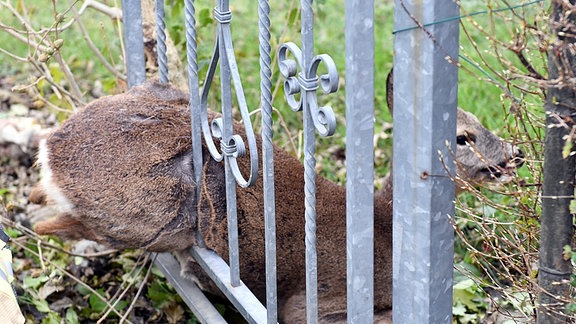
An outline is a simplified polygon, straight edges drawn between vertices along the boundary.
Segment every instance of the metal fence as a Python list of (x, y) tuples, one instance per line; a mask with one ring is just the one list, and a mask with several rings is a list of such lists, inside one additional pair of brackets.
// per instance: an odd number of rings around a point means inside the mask
[[(202, 166), (201, 141), (206, 141), (213, 158), (225, 161), (230, 256), (218, 256), (203, 247), (192, 247), (191, 252), (198, 262), (246, 319), (253, 323), (277, 323), (275, 219), (272, 136), (271, 52), (278, 50), (279, 68), (285, 80), (285, 96), (292, 110), (302, 111), (304, 123), (305, 210), (306, 252), (306, 309), (308, 323), (318, 323), (316, 270), (315, 151), (316, 133), (327, 137), (334, 132), (336, 119), (331, 108), (319, 106), (315, 96), (319, 87), (328, 94), (337, 90), (338, 74), (330, 56), (314, 54), (314, 20), (311, 0), (301, 0), (301, 48), (291, 41), (273, 49), (270, 44), (270, 8), (267, 0), (258, 1), (260, 41), (262, 132), (262, 158), (266, 231), (266, 307), (243, 285), (239, 271), (238, 238), (236, 211), (236, 188), (249, 186), (257, 180), (258, 154), (235, 56), (230, 31), (232, 17), (228, 0), (219, 0), (213, 14), (218, 26), (214, 52), (202, 90), (199, 86), (194, 0), (185, 0), (186, 34), (195, 178), (200, 183)], [(424, 23), (457, 16), (458, 8), (452, 0), (411, 1), (395, 0), (395, 52), (395, 90), (394, 141), (394, 323), (451, 323), (453, 233), (447, 216), (453, 215), (454, 186), (447, 177), (427, 176), (446, 173), (435, 152), (441, 151), (449, 159), (445, 140), (455, 134), (457, 69), (446, 57), (458, 57), (458, 21), (454, 20), (430, 26)], [(350, 323), (370, 323), (374, 321), (373, 281), (374, 267), (374, 171), (373, 167), (374, 105), (374, 16), (374, 2), (370, 0), (345, 0), (346, 26), (346, 75), (347, 253), (347, 316)], [(145, 81), (140, 0), (123, 0), (128, 83), (131, 87)], [(156, 262), (202, 323), (216, 323), (224, 321), (194, 284), (179, 277), (179, 265), (170, 254), (161, 254)], [(222, 152), (212, 141), (205, 111), (208, 91), (219, 63), (222, 99)], [(251, 160), (250, 175), (241, 175), (235, 161), (236, 151), (246, 144), (232, 131), (232, 93), (236, 93), (236, 100), (246, 130), (250, 155), (242, 158)], [(156, 10), (159, 76), (161, 82), (168, 82), (167, 74), (163, 0), (156, 0)], [(319, 64), (325, 65), (326, 74), (317, 76)]]

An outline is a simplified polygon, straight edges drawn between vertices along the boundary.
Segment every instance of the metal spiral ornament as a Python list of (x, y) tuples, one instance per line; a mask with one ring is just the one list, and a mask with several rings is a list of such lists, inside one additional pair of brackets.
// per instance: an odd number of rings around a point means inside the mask
[[(218, 35), (202, 93), (201, 100), (201, 107), (202, 131), (209, 151), (213, 159), (217, 161), (222, 161), (224, 157), (223, 153), (230, 158), (230, 165), (232, 168), (232, 172), (239, 186), (245, 188), (255, 184), (258, 171), (258, 162), (257, 149), (255, 137), (252, 127), (248, 110), (234, 54), (229, 26), (232, 16), (231, 12), (227, 6), (227, 2), (222, 1), (214, 10), (214, 16), (219, 24), (218, 31)], [(210, 124), (208, 120), (207, 109), (208, 94), (220, 59), (222, 59), (222, 63), (230, 72), (229, 76), (233, 82), (248, 144), (250, 161), (250, 168), (247, 180), (240, 170), (236, 159), (245, 155), (247, 151), (243, 140), (239, 137), (234, 139), (228, 138), (224, 138), (226, 133), (219, 129), (213, 129), (214, 126), (218, 127), (224, 123), (216, 120)], [(235, 144), (226, 150), (228, 151), (220, 151), (212, 138), (214, 137), (220, 139), (221, 143), (220, 148), (228, 147), (232, 141)], [(231, 103), (224, 104), (224, 109), (231, 108)], [(233, 152), (228, 149), (237, 149), (237, 152)], [(228, 93), (230, 89), (222, 90)], [(229, 112), (223, 111), (223, 115)], [(222, 86), (227, 83), (223, 82)]]
[[(284, 92), (287, 103), (293, 111), (303, 111), (304, 131), (304, 148), (305, 212), (306, 276), (306, 310), (308, 323), (318, 323), (318, 307), (316, 233), (316, 182), (315, 135), (316, 131), (322, 136), (330, 136), (335, 132), (336, 124), (336, 119), (332, 108), (328, 106), (319, 106), (316, 93), (319, 87), (326, 93), (332, 93), (338, 90), (338, 75), (336, 67), (332, 59), (326, 54), (314, 56), (313, 13), (311, 0), (303, 0), (301, 13), (302, 29), (302, 50), (295, 44), (291, 42), (280, 45), (278, 56), (278, 63), (281, 74), (285, 77)], [(317, 76), (319, 64), (324, 64), (327, 70), (326, 74)]]
[[(329, 136), (333, 135), (336, 127), (336, 119), (333, 110), (330, 106), (318, 106), (316, 91), (320, 87), (325, 94), (332, 93), (338, 91), (338, 74), (336, 66), (331, 57), (325, 54), (315, 56), (309, 64), (307, 70), (304, 70), (302, 52), (298, 46), (290, 41), (280, 46), (278, 57), (278, 63), (281, 74), (285, 77), (284, 88), (285, 97), (292, 110), (299, 111), (303, 110), (304, 95), (306, 98), (314, 125), (319, 134), (323, 136)], [(320, 76), (317, 75), (320, 64), (324, 64), (328, 72)], [(301, 72), (297, 72), (299, 67)]]

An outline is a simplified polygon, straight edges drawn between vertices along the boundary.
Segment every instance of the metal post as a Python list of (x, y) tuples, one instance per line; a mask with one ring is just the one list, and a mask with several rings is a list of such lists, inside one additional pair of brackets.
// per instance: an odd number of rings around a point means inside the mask
[(430, 0), (424, 1), (396, 0), (394, 19), (395, 36), (394, 49), (396, 55), (394, 66), (394, 178), (393, 277), (393, 313), (394, 323), (452, 323), (453, 233), (450, 219), (454, 214), (455, 186), (448, 176), (439, 158), (439, 153), (443, 155), (449, 169), (453, 170), (454, 166), (446, 143), (455, 148), (455, 129), (457, 114), (457, 66), (447, 61), (447, 56), (455, 60), (458, 52), (458, 20), (422, 27), (428, 23), (459, 15), (458, 5), (453, 0)]
[(144, 46), (143, 39), (141, 2), (138, 0), (122, 0), (123, 10), (124, 39), (125, 43), (125, 61), (127, 72), (127, 80), (129, 88), (141, 84), (146, 80), (145, 67)]
[(348, 323), (373, 323), (374, 232), (374, 156), (373, 147), (374, 125), (374, 4), (373, 0), (346, 0), (346, 114), (347, 128), (346, 140), (347, 188), (346, 195), (347, 208), (346, 215), (347, 237), (347, 309)]
[(571, 136), (575, 126), (576, 106), (571, 77), (576, 70), (576, 56), (573, 51), (573, 46), (576, 39), (572, 33), (566, 33), (568, 26), (573, 26), (576, 21), (576, 16), (572, 9), (576, 1), (552, 1), (552, 8), (550, 20), (550, 26), (555, 37), (548, 50), (548, 79), (550, 83), (545, 104), (546, 120), (546, 131), (544, 147), (544, 182), (542, 190), (542, 201), (541, 230), (538, 272), (538, 282), (539, 286), (537, 324), (543, 324), (572, 322), (566, 304), (571, 303), (573, 291), (571, 280), (573, 273), (573, 262), (563, 253), (565, 246), (573, 246), (574, 233), (572, 203), (574, 199), (574, 179), (576, 172), (576, 157), (572, 154), (576, 151), (572, 145), (569, 155), (565, 152), (567, 141), (572, 141)]

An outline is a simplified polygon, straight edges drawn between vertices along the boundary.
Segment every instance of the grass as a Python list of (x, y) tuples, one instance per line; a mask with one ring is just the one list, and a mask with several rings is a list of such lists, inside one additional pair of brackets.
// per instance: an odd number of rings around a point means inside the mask
[[(109, 72), (95, 58), (82, 33), (78, 24), (73, 24), (70, 28), (54, 33), (43, 32), (39, 36), (44, 38), (49, 44), (59, 38), (65, 42), (60, 51), (70, 66), (74, 74), (82, 81), (82, 76), (91, 81), (107, 81), (111, 77)], [(87, 9), (83, 15), (81, 21), (91, 39), (112, 65), (121, 70), (123, 63), (121, 57), (121, 42), (118, 29), (118, 22), (104, 14), (92, 9)], [(67, 2), (61, 1), (48, 2), (40, 4), (33, 1), (24, 1), (13, 4), (13, 8), (23, 17), (32, 17), (28, 22), (37, 31), (45, 30), (55, 24), (55, 15), (64, 14), (64, 19), (60, 26), (66, 25), (74, 17), (74, 13)], [(37, 49), (10, 35), (5, 30), (0, 32), (0, 40), (2, 40), (2, 48), (15, 55), (25, 59), (29, 57), (38, 57), (41, 53)], [(24, 62), (17, 62), (2, 52), (0, 63), (0, 75), (10, 75), (27, 74), (30, 66)], [(2, 24), (13, 27), (20, 35), (26, 35), (24, 26), (21, 20), (4, 7), (0, 14)], [(29, 76), (27, 81), (31, 82), (33, 77), (38, 77), (37, 73)], [(110, 5), (118, 4), (118, 1), (106, 1)], [(37, 42), (39, 38), (31, 36), (30, 38)], [(81, 2), (76, 8), (80, 8)], [(54, 63), (53, 59), (48, 62)]]
[[(459, 106), (474, 113), (486, 127), (506, 139), (521, 145), (527, 156), (526, 166), (520, 172), (520, 182), (494, 192), (486, 187), (458, 199), (456, 261), (457, 269), (455, 295), (455, 320), (462, 323), (479, 319), (491, 307), (487, 301), (490, 289), (511, 296), (520, 292), (531, 292), (529, 265), (517, 265), (519, 257), (533, 261), (537, 243), (533, 233), (538, 233), (539, 202), (537, 198), (541, 174), (543, 100), (542, 91), (521, 76), (529, 73), (516, 54), (505, 48), (515, 43), (525, 46), (524, 54), (538, 72), (546, 76), (545, 46), (547, 22), (546, 11), (540, 3), (511, 11), (489, 12), (462, 19), (460, 36), (461, 50), (459, 81)], [(392, 153), (391, 118), (386, 105), (385, 78), (393, 63), (393, 5), (391, 0), (375, 3), (375, 99), (376, 166), (377, 178), (382, 178), (389, 170)], [(260, 101), (257, 2), (248, 0), (233, 2), (232, 37), (249, 110), (256, 111)], [(61, 38), (65, 41), (62, 51), (86, 98), (96, 83), (104, 83), (104, 92), (114, 92), (120, 82), (92, 54), (78, 28), (74, 26), (58, 35), (46, 34), (51, 39)], [(345, 83), (344, 5), (342, 1), (326, 0), (314, 2), (315, 19), (315, 54), (328, 53), (340, 70), (340, 77)], [(334, 109), (339, 123), (334, 137), (318, 139), (318, 170), (321, 175), (342, 183), (345, 178), (345, 168), (342, 161), (336, 158), (345, 144), (345, 87), (341, 86), (337, 93), (319, 97), (320, 104), (330, 104)], [(275, 120), (275, 142), (297, 156), (301, 145), (301, 113), (291, 112), (283, 97), (283, 82), (273, 56), (273, 105), (276, 109)], [(98, 12), (89, 9), (83, 18), (93, 43), (116, 68), (123, 74), (118, 24)], [(299, 0), (272, 2), (271, 30), (273, 50), (288, 40), (300, 45)], [(200, 68), (206, 69), (212, 53), (216, 26), (212, 16), (215, 0), (198, 3), (198, 35)], [(186, 57), (183, 29), (184, 6), (182, 0), (167, 0), (167, 28), (182, 56)], [(0, 75), (13, 75), (23, 83), (31, 83), (41, 75), (29, 66), (0, 52)], [(26, 10), (36, 28), (53, 25), (55, 14), (32, 1), (23, 1), (19, 12)], [(20, 57), (39, 56), (34, 50), (0, 30), (0, 47)], [(461, 12), (466, 14), (505, 6), (501, 1), (466, 1)], [(0, 10), (0, 20), (4, 25), (19, 26), (19, 22), (5, 10)], [(48, 67), (59, 83), (66, 85), (66, 77), (58, 73), (59, 65), (52, 60)], [(211, 107), (219, 107), (218, 79), (209, 98)], [(45, 84), (37, 93), (51, 100), (52, 90)], [(522, 250), (525, 254), (509, 256), (506, 251)], [(56, 8), (59, 13), (69, 5), (58, 2)], [(258, 129), (260, 115), (255, 113), (252, 120)], [(497, 261), (504, 256), (509, 257), (511, 263)], [(106, 1), (110, 5), (117, 5), (115, 1)], [(496, 244), (499, 235), (503, 239)]]

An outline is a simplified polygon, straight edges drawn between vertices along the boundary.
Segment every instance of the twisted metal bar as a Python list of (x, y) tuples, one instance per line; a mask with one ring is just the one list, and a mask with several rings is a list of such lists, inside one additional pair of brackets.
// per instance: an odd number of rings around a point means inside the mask
[[(200, 103), (198, 70), (197, 57), (197, 47), (195, 23), (195, 13), (194, 0), (185, 0), (185, 14), (186, 44), (187, 52), (190, 99), (189, 106), (191, 117), (191, 129), (194, 173), (194, 179), (197, 184), (201, 183), (202, 179), (202, 169), (203, 165), (201, 124), (202, 120), (201, 115), (202, 108)], [(204, 246), (200, 231), (197, 232), (197, 241), (200, 246)], [(200, 201), (201, 187), (199, 184), (196, 191), (197, 201)], [(190, 221), (193, 222), (192, 218)]]
[[(308, 90), (304, 95), (302, 100), (303, 108), (304, 138), (305, 194), (305, 235), (306, 257), (306, 279), (307, 323), (312, 323), (314, 324), (318, 322), (317, 279), (317, 268), (316, 233), (317, 229), (316, 218), (316, 175), (315, 168), (316, 164), (315, 153), (315, 132), (313, 126), (313, 118), (309, 104), (309, 98), (307, 94), (314, 90)], [(304, 78), (308, 80), (312, 78), (308, 71), (314, 50), (313, 17), (312, 0), (303, 0), (301, 3), (302, 9), (301, 18), (302, 24), (301, 28), (302, 42), (302, 69), (305, 74)]]
[(272, 137), (272, 95), (271, 66), (270, 23), (269, 15), (270, 11), (268, 0), (259, 0), (258, 12), (259, 14), (260, 76), (262, 123), (262, 148), (263, 170), (264, 201), (265, 223), (266, 278), (266, 299), (267, 317), (268, 323), (277, 323), (277, 314), (276, 243), (275, 206), (274, 183), (273, 148)]
[[(281, 74), (286, 78), (284, 85), (285, 98), (293, 111), (303, 110), (305, 155), (304, 159), (305, 179), (305, 205), (306, 282), (307, 323), (318, 323), (317, 282), (316, 222), (316, 186), (315, 131), (318, 131), (321, 136), (330, 136), (335, 132), (336, 121), (333, 111), (329, 106), (323, 107), (318, 107), (316, 91), (320, 85), (325, 93), (335, 92), (338, 88), (338, 74), (333, 60), (326, 54), (314, 56), (313, 13), (311, 0), (301, 0), (302, 9), (301, 13), (302, 29), (302, 51), (292, 42), (281, 45), (279, 49), (278, 62)], [(318, 78), (317, 71), (320, 63), (324, 63), (329, 72)], [(289, 53), (293, 58), (287, 58)], [(300, 66), (301, 73), (297, 73)], [(295, 96), (299, 94), (299, 99)]]
[(159, 79), (160, 83), (168, 83), (167, 51), (166, 42), (165, 23), (164, 0), (156, 0), (155, 3), (156, 32), (157, 34), (157, 58), (159, 69)]

